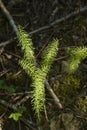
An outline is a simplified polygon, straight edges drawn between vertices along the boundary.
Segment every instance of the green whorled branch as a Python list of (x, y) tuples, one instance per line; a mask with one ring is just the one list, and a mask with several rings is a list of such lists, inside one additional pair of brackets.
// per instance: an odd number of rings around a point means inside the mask
[(45, 78), (48, 73), (53, 62), (56, 55), (57, 55), (59, 42), (58, 39), (54, 39), (56, 40), (53, 40), (51, 44), (50, 43), (44, 51), (43, 50), (42, 58), (41, 69), (45, 75)]
[(44, 77), (41, 76), (41, 71), (39, 74), (38, 72), (37, 70), (37, 74), (36, 72), (35, 77), (32, 84), (33, 91), (32, 100), (33, 109), (35, 110), (35, 114), (36, 114), (40, 122), (41, 116), (40, 112), (43, 111), (45, 103), (45, 92), (44, 79), (45, 81)]
[(36, 68), (32, 63), (32, 62), (27, 61), (29, 60), (23, 59), (19, 61), (19, 63), (23, 69), (24, 69), (27, 74), (33, 78), (35, 75)]
[(87, 56), (87, 48), (85, 47), (79, 47), (77, 48), (73, 48), (75, 49), (68, 48), (68, 53), (70, 57), (69, 56), (68, 63), (68, 68), (70, 73), (71, 73), (75, 72), (82, 60), (84, 60)]
[(27, 33), (23, 30), (21, 26), (18, 26), (18, 33), (17, 33), (20, 46), (21, 46), (21, 49), (24, 55), (24, 58), (28, 60), (30, 62), (35, 62), (34, 49), (32, 41)]

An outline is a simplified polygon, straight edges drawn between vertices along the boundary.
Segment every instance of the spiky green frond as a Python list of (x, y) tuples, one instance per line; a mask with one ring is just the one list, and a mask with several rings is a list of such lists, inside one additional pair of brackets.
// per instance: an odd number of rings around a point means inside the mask
[(82, 60), (86, 58), (87, 56), (87, 48), (85, 47), (80, 47), (78, 48), (73, 49), (69, 48), (68, 51), (68, 55), (69, 53), (70, 57), (68, 61), (69, 69), (70, 73), (73, 73), (78, 67)]
[(21, 49), (23, 52), (23, 56), (22, 60), (19, 61), (19, 62), (22, 67), (26, 72), (26, 73), (32, 77), (33, 77), (36, 69), (35, 64), (36, 64), (36, 60), (34, 54), (34, 50), (32, 41), (28, 35), (22, 28), (20, 25), (18, 28), (18, 37), (19, 43), (21, 47)]
[(50, 43), (44, 51), (42, 55), (43, 61), (42, 59), (41, 68), (42, 70), (45, 75), (46, 76), (48, 72), (49, 71), (54, 59), (57, 54), (58, 50), (59, 41), (56, 39), (57, 40), (53, 40), (51, 44)]
[(42, 76), (41, 77), (40, 73), (37, 73), (34, 80), (32, 85), (33, 89), (32, 101), (33, 109), (34, 109), (37, 116), (40, 121), (41, 117), (40, 119), (41, 115), (42, 114), (40, 114), (43, 109), (44, 109), (45, 99), (45, 93), (44, 80)]
[(33, 63), (25, 59), (23, 59), (19, 61), (19, 63), (23, 69), (24, 69), (27, 74), (33, 78), (34, 78), (36, 69), (36, 67), (32, 64)]
[(32, 41), (28, 34), (22, 29), (23, 28), (19, 26), (18, 29), (18, 39), (22, 50), (24, 54), (24, 58), (28, 59), (31, 63), (31, 61), (34, 62), (35, 61), (34, 50)]
[(41, 76), (41, 71), (40, 69), (36, 67), (36, 60), (34, 56), (34, 50), (31, 39), (29, 38), (27, 33), (21, 28), (17, 29), (19, 30), (18, 35), (19, 42), (21, 46), (21, 48), (24, 54), (22, 59), (19, 62), (22, 67), (29, 76), (31, 76), (32, 80), (32, 85), (31, 85), (33, 89), (32, 100), (33, 109), (35, 110), (36, 115), (40, 121), (40, 113), (43, 109), (43, 107), (45, 103), (45, 89), (44, 84), (43, 73)]

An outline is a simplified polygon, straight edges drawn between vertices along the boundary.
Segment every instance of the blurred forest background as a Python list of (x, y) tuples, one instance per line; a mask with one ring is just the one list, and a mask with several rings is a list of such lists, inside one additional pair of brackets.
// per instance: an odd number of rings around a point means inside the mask
[[(67, 71), (67, 63), (68, 55), (65, 53), (68, 47), (74, 48), (82, 46), (87, 46), (87, 0), (66, 0), (68, 1), (62, 0), (0, 0), (0, 130), (87, 130), (87, 120), (87, 59), (84, 60), (80, 65), (77, 71), (73, 75), (69, 75)], [(32, 109), (31, 102), (31, 96), (32, 96), (30, 87), (31, 83), (31, 79), (20, 66), (18, 62), (22, 58), (21, 50), (16, 37), (17, 29), (16, 31), (18, 25), (21, 25), (31, 38), (33, 42), (35, 50), (35, 55), (39, 63), (41, 59), (41, 54), (47, 45), (51, 43), (54, 38), (58, 38), (60, 43), (59, 47), (59, 51), (57, 56), (55, 59), (48, 76), (48, 82), (54, 93), (60, 100), (61, 104), (63, 105), (63, 109), (59, 109), (52, 96), (46, 88), (46, 111), (42, 113), (42, 119), (39, 125)], [(12, 117), (11, 119), (8, 117)]]

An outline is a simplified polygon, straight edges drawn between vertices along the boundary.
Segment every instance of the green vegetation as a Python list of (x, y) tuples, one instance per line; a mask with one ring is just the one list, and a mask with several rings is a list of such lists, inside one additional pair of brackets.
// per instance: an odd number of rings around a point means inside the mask
[(34, 55), (34, 50), (32, 41), (26, 32), (20, 27), (17, 29), (19, 30), (18, 33), (19, 44), (20, 44), (22, 52), (23, 52), (23, 57), (19, 62), (19, 63), (21, 66), (30, 77), (31, 75), (32, 80), (32, 84), (31, 87), (33, 88), (32, 95), (32, 101), (33, 109), (35, 110), (35, 114), (36, 114), (39, 120), (40, 120), (40, 116), (41, 116), (40, 112), (44, 109), (45, 101), (45, 89), (44, 82), (49, 71), (52, 63), (54, 59), (54, 58), (56, 55), (58, 50), (58, 46), (59, 44), (58, 40), (53, 40), (53, 42), (47, 46), (46, 50), (43, 52), (42, 57), (42, 61), (39, 69), (38, 67), (35, 56)]
[(71, 73), (75, 72), (82, 60), (84, 60), (87, 56), (87, 48), (85, 47), (80, 47), (76, 48), (73, 48), (75, 49), (69, 48), (68, 49), (68, 53), (70, 57), (69, 58), (68, 62), (69, 68), (69, 72)]
[[(43, 51), (42, 56), (42, 60), (39, 66), (40, 67), (38, 67), (34, 53), (34, 49), (33, 44), (31, 39), (25, 31), (19, 26), (18, 29), (18, 37), (19, 43), (21, 47), (21, 49), (23, 53), (23, 57), (19, 62), (19, 63), (21, 66), (30, 77), (31, 75), (32, 81), (32, 82), (31, 86), (33, 90), (32, 93), (32, 103), (33, 109), (35, 112), (35, 113), (39, 120), (41, 119), (41, 112), (44, 108), (45, 104), (45, 91), (44, 82), (52, 64), (55, 57), (58, 51), (58, 47), (59, 43), (57, 39), (52, 41), (52, 43), (48, 45), (46, 49)], [(64, 81), (59, 91), (60, 96), (61, 94), (61, 98), (63, 101), (67, 101), (70, 97), (70, 96), (74, 95), (77, 91), (80, 85), (80, 79), (72, 75), (68, 75), (64, 80)], [(87, 48), (83, 47), (79, 47), (74, 49), (68, 48), (68, 53), (70, 57), (69, 57), (68, 61), (69, 69), (69, 73), (74, 73), (75, 71), (78, 67), (81, 61), (87, 57)]]
[(10, 113), (12, 114), (8, 117), (11, 119), (11, 118), (16, 121), (20, 120), (18, 119), (23, 115), (20, 113)]
[(77, 92), (80, 87), (80, 81), (79, 77), (77, 77), (74, 75), (68, 75), (63, 77), (63, 81), (59, 88), (58, 95), (60, 95), (61, 100), (65, 105), (66, 103), (67, 102), (71, 101), (71, 99), (76, 93), (77, 95)]
[(17, 110), (16, 112), (12, 112), (9, 117), (9, 118), (15, 120), (13, 121), (18, 121), (21, 116), (22, 116), (23, 112), (27, 111), (26, 110), (26, 107), (22, 106), (20, 106)]
[(77, 107), (82, 111), (86, 113), (87, 111), (87, 98), (84, 98), (84, 99), (81, 97), (80, 96), (77, 100)]

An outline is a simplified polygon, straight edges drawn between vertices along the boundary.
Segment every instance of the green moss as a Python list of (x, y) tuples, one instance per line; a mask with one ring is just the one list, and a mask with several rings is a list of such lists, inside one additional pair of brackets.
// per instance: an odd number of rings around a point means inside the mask
[(74, 75), (69, 75), (64, 77), (63, 76), (63, 81), (60, 85), (59, 90), (58, 94), (59, 92), (60, 97), (64, 104), (66, 101), (70, 101), (73, 96), (77, 93), (80, 85), (80, 81), (79, 77), (77, 77)]
[(77, 106), (81, 111), (86, 112), (87, 112), (87, 98), (83, 99), (84, 98), (79, 97), (77, 101)]

